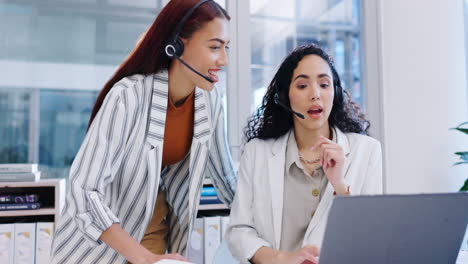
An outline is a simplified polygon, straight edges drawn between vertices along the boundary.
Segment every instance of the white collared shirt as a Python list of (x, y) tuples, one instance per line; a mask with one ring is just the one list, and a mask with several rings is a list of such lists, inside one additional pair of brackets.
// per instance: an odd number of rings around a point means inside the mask
[[(242, 263), (247, 263), (262, 246), (279, 249), (284, 226), (282, 222), (285, 204), (283, 200), (284, 186), (284, 175), (286, 160), (286, 149), (289, 132), (275, 139), (262, 140), (254, 139), (247, 143), (241, 158), (238, 175), (238, 183), (235, 196), (230, 215), (230, 224), (226, 232), (226, 240), (232, 255)], [(337, 142), (343, 149), (344, 153), (348, 156), (344, 164), (345, 180), (352, 191), (352, 195), (381, 194), (383, 189), (382, 180), (382, 156), (380, 142), (370, 137), (354, 133), (344, 133), (336, 129)], [(309, 245), (315, 245), (321, 248), (329, 211), (333, 200), (333, 187), (328, 183), (318, 207), (305, 232), (302, 246)]]
[(301, 248), (307, 228), (317, 208), (322, 197), (328, 182), (327, 178), (321, 166), (314, 170), (312, 175), (309, 174), (299, 159), (299, 153), (293, 130), (289, 135), (286, 151), (286, 159), (283, 202), (284, 200), (281, 237), (280, 250), (290, 252), (294, 251)]

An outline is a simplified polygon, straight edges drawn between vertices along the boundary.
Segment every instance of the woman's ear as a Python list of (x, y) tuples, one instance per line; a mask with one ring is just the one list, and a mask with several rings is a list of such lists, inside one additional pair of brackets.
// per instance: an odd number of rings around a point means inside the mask
[(184, 45), (188, 45), (187, 44), (189, 41), (189, 39), (184, 38), (180, 37), (179, 38), (182, 42)]

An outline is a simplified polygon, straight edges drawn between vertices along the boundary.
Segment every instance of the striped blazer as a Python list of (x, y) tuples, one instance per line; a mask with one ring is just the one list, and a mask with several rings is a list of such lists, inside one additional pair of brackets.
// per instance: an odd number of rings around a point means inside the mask
[(137, 240), (141, 241), (152, 216), (159, 187), (165, 189), (167, 200), (171, 208), (168, 216), (169, 232), (168, 238), (169, 252), (177, 252), (184, 255), (198, 207), (203, 178), (206, 174), (211, 178), (221, 200), (230, 206), (233, 199), (236, 183), (236, 177), (224, 130), (224, 112), (221, 99), (216, 89), (211, 92), (196, 88), (195, 95), (194, 124), (194, 134), (189, 154), (180, 163), (161, 168), (164, 133), (168, 95), (168, 76), (166, 71), (158, 74), (144, 75), (134, 75), (123, 79), (114, 85), (106, 97), (100, 110), (97, 114), (71, 167), (65, 205), (54, 235), (52, 253), (52, 263), (126, 263), (125, 258), (98, 239), (102, 233), (114, 223), (120, 223), (121, 227)]

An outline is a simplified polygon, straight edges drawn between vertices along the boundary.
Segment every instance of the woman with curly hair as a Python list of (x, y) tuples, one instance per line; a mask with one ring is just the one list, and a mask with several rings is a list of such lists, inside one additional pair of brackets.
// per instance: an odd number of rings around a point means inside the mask
[(382, 194), (382, 158), (380, 142), (368, 136), (369, 123), (346, 91), (344, 91), (331, 57), (319, 47), (314, 44), (297, 48), (282, 63), (270, 84), (262, 104), (256, 113), (249, 121), (245, 132), (247, 140), (239, 168), (237, 191), (231, 211), (230, 226), (227, 231), (227, 242), (234, 257), (243, 263), (316, 263), (323, 237), (329, 209), (335, 195)]

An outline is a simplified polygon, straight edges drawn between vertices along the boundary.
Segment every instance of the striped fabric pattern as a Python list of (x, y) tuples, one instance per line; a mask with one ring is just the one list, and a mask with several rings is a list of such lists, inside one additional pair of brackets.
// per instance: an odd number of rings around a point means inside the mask
[(172, 208), (168, 216), (170, 231), (168, 241), (169, 251), (185, 254), (190, 232), (196, 215), (203, 177), (207, 175), (211, 178), (223, 202), (230, 205), (235, 194), (236, 177), (225, 136), (223, 107), (219, 95), (216, 90), (209, 92), (196, 88), (195, 95), (195, 114), (194, 135), (190, 152), (182, 161), (168, 167), (161, 173), (162, 150), (168, 95), (168, 83), (167, 72), (150, 75), (135, 75), (122, 79), (110, 91), (88, 132), (70, 169), (69, 186), (63, 211), (54, 235), (52, 254), (52, 263), (126, 263), (126, 260), (115, 251), (99, 240), (100, 234), (114, 223), (119, 223), (136, 241), (141, 241), (152, 215), (159, 186), (166, 189), (168, 202)]

